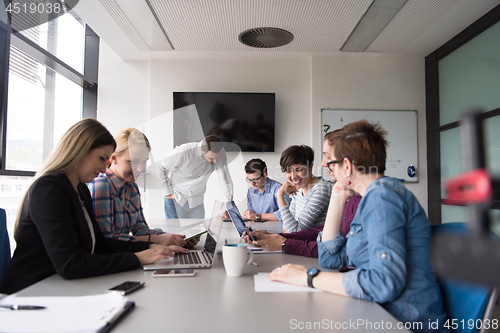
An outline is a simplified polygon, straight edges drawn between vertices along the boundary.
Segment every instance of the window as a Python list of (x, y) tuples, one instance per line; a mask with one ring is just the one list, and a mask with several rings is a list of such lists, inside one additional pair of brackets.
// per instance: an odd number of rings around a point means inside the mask
[[(458, 121), (463, 111), (480, 110), (483, 124), (485, 157), (486, 166), (494, 178), (500, 178), (500, 134), (498, 130), (500, 123), (500, 97), (498, 90), (500, 79), (496, 65), (500, 60), (500, 6), (484, 16), (479, 20), (426, 58), (427, 137), (428, 159), (428, 178), (429, 218), (432, 223), (467, 221), (467, 211), (465, 207), (443, 205), (441, 199), (445, 197), (444, 184), (445, 179), (463, 172), (460, 134)], [(490, 213), (491, 229), (500, 236), (500, 202), (496, 201)]]
[(13, 228), (20, 204), (36, 172), (62, 135), (72, 124), (85, 117), (96, 117), (97, 96), (98, 36), (71, 10), (49, 22), (19, 32), (15, 30), (17, 20), (26, 19), (13, 13), (10, 19), (14, 22), (12, 27), (5, 11), (1, 12), (0, 29), (0, 99), (3, 103), (0, 112), (0, 152), (0, 207), (6, 210), (9, 234), (11, 238), (11, 246), (14, 250)]
[(16, 60), (20, 62), (30, 60), (36, 70), (28, 77), (11, 70), (9, 74), (8, 107), (7, 119), (6, 158), (6, 170), (37, 171), (50, 152), (53, 146), (60, 138), (65, 130), (82, 118), (82, 87), (73, 82), (49, 68), (33, 60), (28, 56), (12, 47), (21, 60), (11, 57), (11, 63), (16, 64)]

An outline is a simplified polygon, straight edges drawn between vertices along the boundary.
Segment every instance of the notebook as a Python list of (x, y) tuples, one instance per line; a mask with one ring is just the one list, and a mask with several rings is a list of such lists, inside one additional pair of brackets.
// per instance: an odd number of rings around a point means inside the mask
[(222, 225), (222, 217), (225, 211), (224, 204), (219, 201), (215, 201), (212, 212), (212, 216), (207, 229), (206, 238), (203, 250), (190, 250), (187, 254), (176, 253), (174, 257), (167, 259), (161, 259), (152, 264), (142, 266), (144, 270), (171, 269), (202, 268), (211, 268), (214, 259), (217, 243)]

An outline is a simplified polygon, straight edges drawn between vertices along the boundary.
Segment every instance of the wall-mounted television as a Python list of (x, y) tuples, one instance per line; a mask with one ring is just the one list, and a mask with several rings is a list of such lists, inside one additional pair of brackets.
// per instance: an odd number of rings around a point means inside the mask
[[(201, 141), (206, 136), (210, 134), (218, 136), (222, 142), (230, 142), (234, 144), (225, 146), (227, 151), (237, 151), (237, 145), (242, 152), (274, 152), (275, 148), (275, 93), (246, 93), (224, 92), (173, 92), (174, 110), (174, 146), (189, 142)], [(198, 118), (201, 125), (201, 130), (192, 130), (198, 126)], [(195, 105), (195, 110), (191, 105)]]

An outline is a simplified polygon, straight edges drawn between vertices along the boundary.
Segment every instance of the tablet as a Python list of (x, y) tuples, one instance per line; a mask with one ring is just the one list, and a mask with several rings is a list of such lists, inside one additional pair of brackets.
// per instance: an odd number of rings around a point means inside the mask
[(180, 233), (179, 234), (185, 235), (184, 241), (185, 240), (187, 241), (202, 235), (207, 232), (207, 230), (203, 224), (199, 224)]

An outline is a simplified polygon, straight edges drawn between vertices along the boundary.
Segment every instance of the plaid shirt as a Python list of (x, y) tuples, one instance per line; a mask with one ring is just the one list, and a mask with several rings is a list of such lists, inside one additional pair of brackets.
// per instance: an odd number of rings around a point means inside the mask
[(134, 236), (155, 235), (164, 233), (161, 229), (150, 229), (147, 224), (144, 218), (139, 189), (136, 183), (123, 183), (107, 168), (106, 173), (102, 173), (97, 177), (88, 186), (91, 193), (95, 217), (102, 231), (106, 237), (124, 240), (135, 240)]

